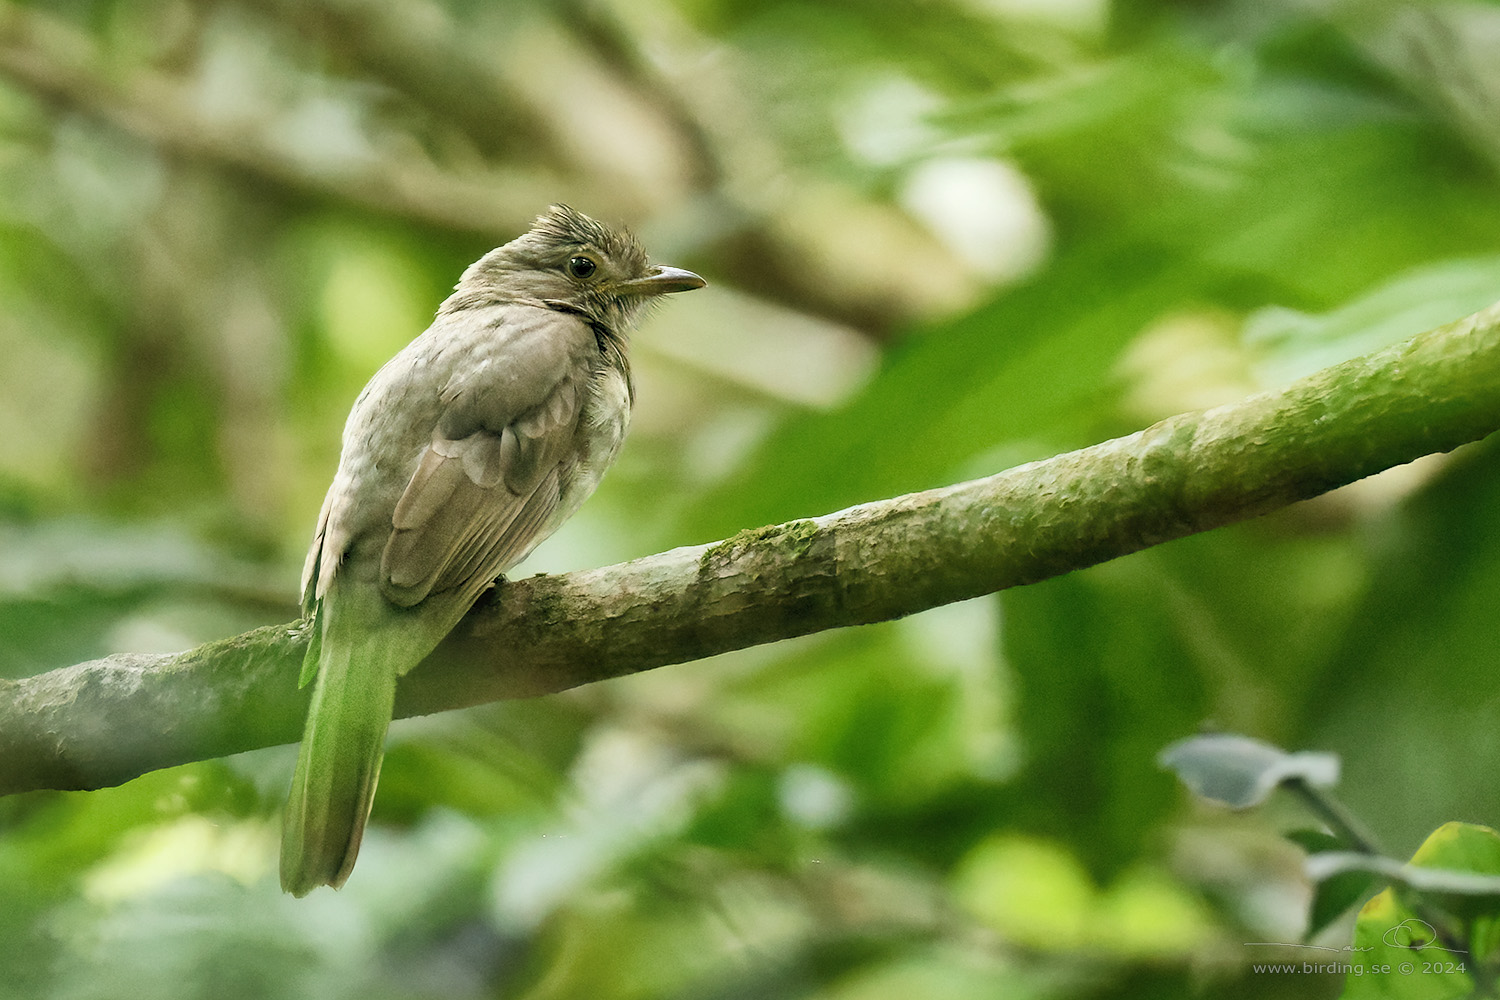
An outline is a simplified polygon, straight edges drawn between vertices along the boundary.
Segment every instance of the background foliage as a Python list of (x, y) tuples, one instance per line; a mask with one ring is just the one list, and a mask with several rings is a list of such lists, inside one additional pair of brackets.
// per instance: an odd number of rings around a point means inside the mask
[[(588, 507), (531, 561), (534, 571), (587, 567), (996, 470), (1254, 392), (1500, 299), (1500, 4), (1368, 1), (652, 0), (645, 2), (406, 0), (0, 3), (0, 672), (15, 678), (114, 651), (174, 649), (295, 616), (296, 574), (352, 396), (378, 365), (421, 328), (462, 267), (556, 200), (635, 226), (657, 259), (699, 269), (712, 289), (671, 302), (634, 343), (641, 401), (627, 454)], [(1343, 755), (1344, 797), (1403, 856), (1446, 819), (1494, 823), (1500, 814), (1493, 627), (1500, 614), (1500, 462), (1488, 443), (1383, 475), (1262, 521), (1185, 540), (1048, 583), (890, 623), (757, 649), (547, 698), (397, 723), (361, 865), (346, 890), (290, 901), (275, 889), (276, 825), (295, 755), (286, 747), (154, 773), (117, 789), (0, 800), (0, 997), (986, 998), (1336, 996), (1338, 977), (1256, 973), (1303, 933), (1309, 890), (1278, 828), (1307, 822), (1288, 807), (1244, 818), (1190, 805), (1153, 760), (1164, 745), (1206, 724)], [(1352, 917), (1318, 940), (1346, 944)]]

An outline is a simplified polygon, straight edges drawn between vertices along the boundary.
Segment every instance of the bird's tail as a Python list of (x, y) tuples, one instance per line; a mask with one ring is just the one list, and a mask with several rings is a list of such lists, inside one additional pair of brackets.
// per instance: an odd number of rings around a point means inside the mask
[(303, 677), (316, 670), (316, 682), (283, 824), (280, 874), (282, 889), (300, 897), (323, 883), (339, 888), (352, 871), (372, 803), (384, 753), (384, 742), (392, 711), (397, 677), (409, 666), (398, 649), (330, 625), (320, 612)]

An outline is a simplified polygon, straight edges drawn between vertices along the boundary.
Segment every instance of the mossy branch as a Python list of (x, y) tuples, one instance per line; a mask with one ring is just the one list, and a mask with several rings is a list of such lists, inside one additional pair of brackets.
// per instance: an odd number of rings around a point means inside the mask
[[(885, 620), (1069, 572), (1177, 538), (1269, 512), (1431, 453), (1447, 451), (1500, 429), (1500, 310), (1499, 306), (1230, 406), (1172, 417), (1135, 434), (969, 482), (862, 505), (816, 518), (748, 531), (714, 544), (682, 548), (600, 569), (509, 582), (475, 608), (438, 650), (403, 681), (396, 710), (403, 717), (515, 697), (531, 696), (812, 632)], [(176, 655), (115, 656), (0, 685), (0, 791), (95, 788), (121, 783), (148, 770), (296, 740), (307, 703), (295, 684), (305, 642), (291, 625), (261, 629)]]

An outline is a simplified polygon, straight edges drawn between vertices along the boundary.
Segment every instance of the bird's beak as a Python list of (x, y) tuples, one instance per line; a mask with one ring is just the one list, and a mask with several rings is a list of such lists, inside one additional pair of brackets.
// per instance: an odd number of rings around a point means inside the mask
[(700, 288), (706, 286), (706, 281), (696, 273), (683, 269), (667, 266), (654, 266), (646, 276), (618, 283), (615, 289), (618, 294), (636, 296), (651, 296)]

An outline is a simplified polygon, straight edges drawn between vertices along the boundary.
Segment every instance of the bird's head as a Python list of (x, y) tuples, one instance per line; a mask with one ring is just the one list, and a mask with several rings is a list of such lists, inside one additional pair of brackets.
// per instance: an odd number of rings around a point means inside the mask
[(458, 294), (535, 299), (573, 309), (619, 333), (627, 329), (646, 304), (662, 294), (704, 287), (705, 282), (699, 275), (679, 268), (650, 264), (643, 248), (628, 231), (613, 229), (567, 206), (555, 205), (537, 219), (528, 232), (485, 255), (465, 272), (458, 285)]

